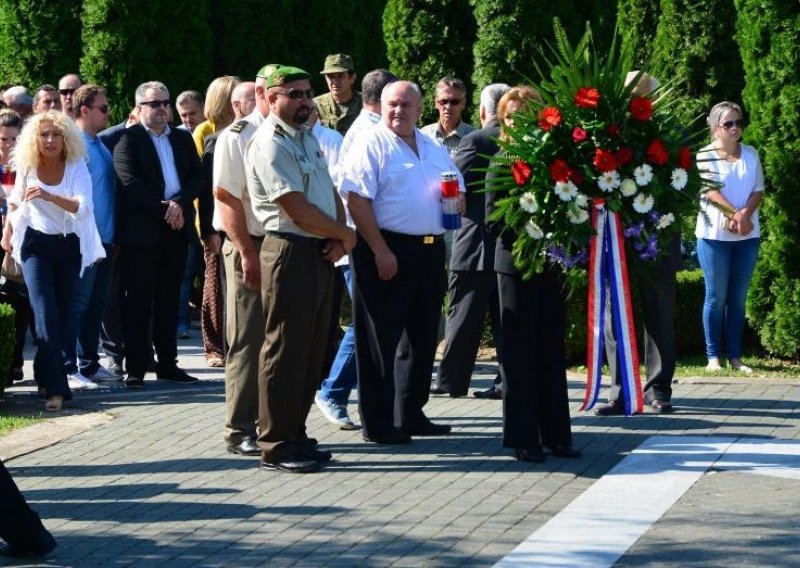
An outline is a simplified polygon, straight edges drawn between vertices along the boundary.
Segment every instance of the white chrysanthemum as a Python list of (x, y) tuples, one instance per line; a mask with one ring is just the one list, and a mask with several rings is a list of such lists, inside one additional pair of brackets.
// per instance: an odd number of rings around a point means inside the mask
[(658, 221), (656, 226), (658, 230), (664, 229), (671, 225), (675, 220), (674, 213), (668, 213), (661, 216)]
[(603, 191), (610, 192), (621, 185), (620, 177), (616, 170), (611, 170), (609, 171), (603, 172), (597, 180), (598, 187)]
[(540, 240), (544, 235), (542, 230), (531, 218), (525, 226), (525, 230), (530, 237), (535, 240)]
[(637, 186), (635, 181), (629, 178), (622, 179), (620, 186), (620, 191), (623, 196), (630, 197), (634, 195), (637, 191)]
[(589, 204), (589, 200), (588, 196), (582, 193), (579, 193), (575, 196), (574, 201), (575, 205), (580, 208), (587, 208)]
[(525, 192), (520, 196), (519, 200), (520, 206), (525, 212), (530, 213), (536, 213), (538, 210), (538, 206), (535, 199), (534, 194), (530, 192)]
[(633, 199), (633, 207), (635, 211), (641, 214), (645, 214), (651, 210), (654, 204), (654, 199), (651, 195), (640, 193)]
[(573, 224), (579, 224), (583, 223), (587, 221), (589, 217), (589, 213), (584, 209), (578, 208), (574, 208), (570, 207), (567, 212), (568, 220)]
[(672, 171), (671, 178), (671, 184), (674, 189), (678, 190), (682, 190), (686, 185), (688, 181), (688, 176), (686, 171), (682, 168), (676, 168)]
[(653, 171), (652, 167), (648, 164), (642, 164), (642, 165), (634, 169), (634, 175), (636, 183), (640, 186), (646, 186), (652, 181), (653, 177)]
[(559, 198), (563, 201), (571, 201), (578, 193), (578, 189), (573, 182), (570, 181), (566, 182), (557, 182), (555, 186), (555, 191)]

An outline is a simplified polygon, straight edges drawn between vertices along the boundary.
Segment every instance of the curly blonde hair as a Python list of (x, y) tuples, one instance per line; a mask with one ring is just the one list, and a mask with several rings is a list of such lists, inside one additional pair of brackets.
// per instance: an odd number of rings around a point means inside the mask
[(31, 116), (23, 127), (16, 146), (12, 154), (12, 162), (18, 171), (31, 170), (37, 168), (41, 158), (38, 143), (38, 136), (43, 124), (52, 124), (64, 137), (63, 159), (68, 163), (84, 158), (86, 154), (85, 144), (81, 132), (70, 117), (59, 111), (48, 111)]

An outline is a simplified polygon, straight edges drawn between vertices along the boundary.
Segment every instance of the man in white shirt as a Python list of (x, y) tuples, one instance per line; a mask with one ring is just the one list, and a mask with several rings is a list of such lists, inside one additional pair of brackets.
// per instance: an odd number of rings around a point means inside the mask
[(381, 96), (381, 122), (350, 150), (344, 164), (340, 191), (344, 196), (360, 237), (351, 257), (355, 278), (354, 311), (359, 379), (359, 403), (364, 440), (377, 443), (398, 444), (409, 443), (411, 435), (442, 435), (450, 432), (450, 426), (432, 423), (424, 414), (422, 408), (427, 403), (445, 283), (445, 268), (441, 196), (441, 173), (456, 171), (462, 193), (463, 181), (445, 148), (421, 133), (415, 126), (421, 112), (421, 93), (417, 84), (398, 80), (385, 87)]

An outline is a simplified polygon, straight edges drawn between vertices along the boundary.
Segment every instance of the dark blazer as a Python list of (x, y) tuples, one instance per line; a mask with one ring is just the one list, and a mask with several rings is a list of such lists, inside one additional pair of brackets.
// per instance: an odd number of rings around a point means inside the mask
[(494, 119), (483, 128), (469, 133), (460, 141), (454, 160), (461, 172), (467, 185), (466, 200), (466, 211), (462, 219), (462, 227), (454, 232), (450, 265), (450, 270), (459, 271), (494, 271), (494, 237), (485, 225), (486, 199), (481, 182), (485, 180), (486, 172), (477, 170), (489, 166), (489, 159), (485, 156), (493, 156), (498, 150), (497, 140), (500, 132), (499, 123)]
[[(121, 246), (156, 246), (160, 240), (165, 221), (164, 217), (168, 206), (163, 203), (165, 183), (155, 146), (149, 134), (140, 123), (125, 129), (114, 151), (114, 165), (118, 177), (117, 198), (117, 216), (118, 220), (117, 239)], [(181, 205), (185, 221), (182, 231), (188, 243), (198, 242), (195, 228), (195, 211), (193, 201), (200, 193), (202, 181), (202, 167), (191, 134), (186, 130), (171, 128), (168, 137), (172, 150), (181, 188), (179, 194), (172, 198)]]
[(126, 128), (127, 120), (110, 127), (98, 133), (98, 137), (106, 146), (113, 155), (113, 153), (116, 145), (119, 141)]
[(213, 218), (215, 206), (213, 192), (213, 167), (215, 146), (219, 135), (223, 130), (219, 130), (205, 137), (204, 142), (204, 148), (201, 160), (203, 171), (203, 182), (198, 199), (198, 213), (200, 230), (200, 234), (203, 239), (212, 234), (216, 233), (213, 227)]

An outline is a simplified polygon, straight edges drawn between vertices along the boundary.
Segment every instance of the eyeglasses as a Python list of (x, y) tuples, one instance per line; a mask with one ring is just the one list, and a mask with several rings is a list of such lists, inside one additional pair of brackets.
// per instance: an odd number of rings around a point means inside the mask
[(735, 126), (740, 129), (744, 127), (744, 120), (738, 119), (739, 120), (727, 121), (724, 122), (719, 125), (726, 130), (729, 130)]
[(63, 89), (58, 89), (58, 92), (63, 96), (68, 96), (74, 94), (74, 92), (78, 89), (65, 88)]
[(100, 112), (105, 114), (109, 112), (109, 105), (105, 104), (107, 105), (94, 106), (89, 108), (95, 109), (100, 111)]
[(170, 106), (170, 102), (167, 98), (166, 100), (143, 101), (138, 104), (142, 105), (147, 106), (153, 109), (157, 109), (162, 107), (167, 108)]
[(439, 99), (435, 102), (441, 106), (447, 106), (448, 104), (452, 106), (456, 106), (464, 101), (462, 100), (464, 99), (452, 98), (450, 99)]
[(304, 90), (300, 89), (288, 89), (290, 90), (278, 91), (274, 91), (278, 94), (281, 94), (287, 96), (291, 99), (296, 100), (300, 100), (305, 97), (307, 99), (313, 99), (315, 95), (314, 89), (308, 89)]

